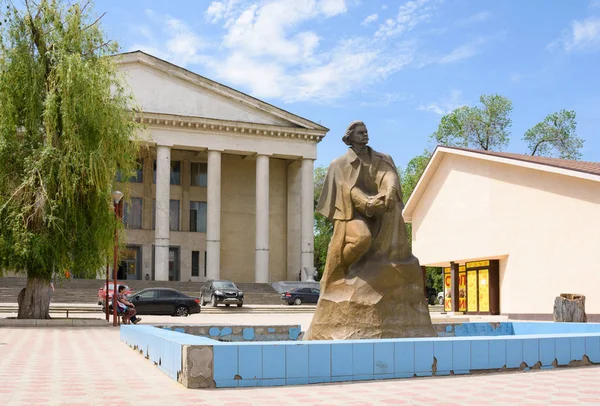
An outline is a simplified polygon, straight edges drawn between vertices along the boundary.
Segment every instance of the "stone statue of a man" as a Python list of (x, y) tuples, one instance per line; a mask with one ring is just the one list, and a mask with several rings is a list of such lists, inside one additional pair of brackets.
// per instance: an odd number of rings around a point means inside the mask
[(388, 155), (377, 152), (368, 146), (368, 132), (364, 122), (356, 121), (350, 124), (342, 140), (350, 147), (346, 154), (330, 163), (317, 211), (334, 222), (334, 230), (328, 251), (325, 269), (321, 281), (321, 296), (310, 327), (304, 336), (306, 340), (351, 339), (435, 336), (424, 294), (423, 278), (418, 259), (413, 256), (408, 242), (402, 214), (403, 208), (399, 178), (392, 158)]

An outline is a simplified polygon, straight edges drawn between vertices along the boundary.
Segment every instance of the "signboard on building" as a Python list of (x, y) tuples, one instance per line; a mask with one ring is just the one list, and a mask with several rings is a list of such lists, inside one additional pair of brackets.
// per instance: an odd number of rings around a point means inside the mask
[(444, 269), (444, 310), (447, 312), (452, 310), (452, 305), (451, 292), (452, 282), (451, 269), (452, 268), (448, 267)]

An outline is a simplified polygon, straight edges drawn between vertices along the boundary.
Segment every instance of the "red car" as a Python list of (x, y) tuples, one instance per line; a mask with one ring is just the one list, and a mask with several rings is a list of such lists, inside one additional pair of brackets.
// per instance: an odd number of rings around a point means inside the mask
[[(105, 295), (105, 290), (106, 284), (102, 286), (101, 287), (98, 292), (98, 305), (104, 305)], [(120, 286), (124, 286), (125, 288), (124, 294), (127, 295), (133, 293), (133, 289), (130, 289), (126, 284), (121, 282), (117, 282), (117, 291)], [(109, 302), (112, 297), (114, 292), (114, 287), (113, 282), (109, 282), (108, 285), (108, 289)]]

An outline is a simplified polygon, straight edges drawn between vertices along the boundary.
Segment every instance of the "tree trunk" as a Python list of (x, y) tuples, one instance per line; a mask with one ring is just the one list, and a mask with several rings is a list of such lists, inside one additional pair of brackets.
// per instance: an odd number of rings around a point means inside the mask
[(585, 309), (585, 296), (577, 294), (562, 294), (558, 297), (556, 297), (554, 305), (553, 320), (556, 322), (586, 322), (587, 320)]
[(26, 287), (22, 289), (18, 296), (18, 304), (19, 308), (18, 313), (18, 319), (50, 319), (49, 310), (51, 295), (50, 281), (34, 277), (28, 277)]

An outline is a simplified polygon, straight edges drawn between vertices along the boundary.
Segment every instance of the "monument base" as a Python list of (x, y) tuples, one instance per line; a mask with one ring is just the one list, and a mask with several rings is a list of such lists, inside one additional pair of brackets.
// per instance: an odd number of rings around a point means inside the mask
[(416, 258), (412, 257), (405, 263), (387, 263), (363, 268), (353, 278), (346, 277), (336, 281), (328, 280), (326, 289), (322, 292), (310, 327), (304, 336), (303, 340), (334, 340), (421, 337), (437, 337), (432, 324), (427, 302), (424, 296), (422, 274)]

